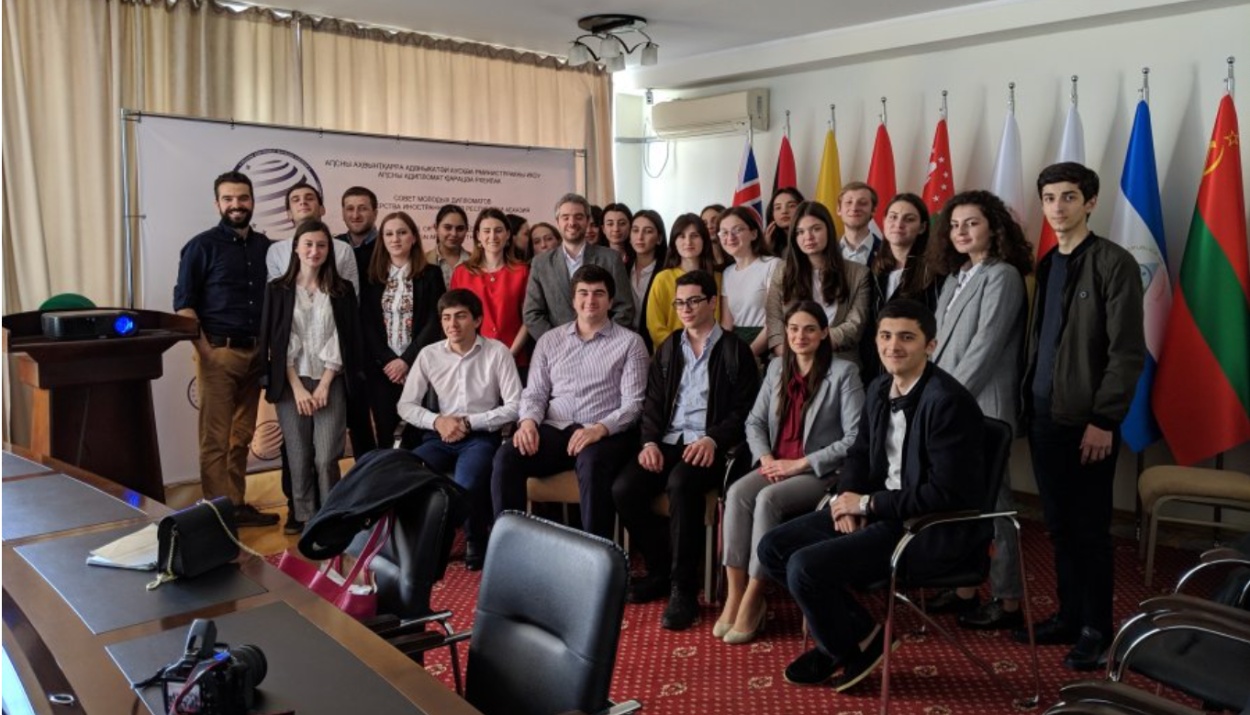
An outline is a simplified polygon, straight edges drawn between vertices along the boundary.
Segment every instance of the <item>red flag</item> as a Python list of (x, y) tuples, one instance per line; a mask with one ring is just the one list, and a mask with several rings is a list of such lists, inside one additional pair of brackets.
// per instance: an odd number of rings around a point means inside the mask
[(878, 227), (883, 226), (888, 202), (896, 193), (895, 168), (891, 142), (884, 122), (878, 125), (867, 181), (877, 194), (878, 204), (874, 218)]
[(1186, 466), (1250, 440), (1250, 270), (1237, 118), (1231, 95), (1222, 98), (1212, 135), (1167, 326), (1152, 395), (1152, 405), (1161, 429), (1178, 463)]
[(953, 174), (951, 160), (946, 119), (942, 117), (937, 124), (928, 164), (928, 172), (922, 195), (931, 215), (936, 216), (948, 200), (954, 196)]
[(773, 193), (782, 188), (797, 188), (797, 183), (795, 161), (790, 142), (788, 137), (783, 134), (776, 171), (774, 177)]

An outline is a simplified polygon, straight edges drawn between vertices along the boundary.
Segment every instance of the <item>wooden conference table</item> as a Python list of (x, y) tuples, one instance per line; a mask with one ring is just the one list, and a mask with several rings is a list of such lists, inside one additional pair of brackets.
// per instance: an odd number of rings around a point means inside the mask
[[(193, 600), (214, 587), (208, 574), (183, 583), (183, 594), (148, 592), (133, 582), (153, 579), (152, 572), (129, 572), (85, 565), (86, 545), (101, 544), (154, 522), (171, 511), (168, 507), (122, 486), (53, 459), (31, 460), (23, 450), (5, 447), (3, 483), (3, 638), (6, 712), (107, 715), (148, 711), (121, 665), (156, 658), (156, 667), (180, 659), (187, 630), (196, 617), (216, 620), (220, 639), (233, 645), (267, 643), (268, 676), (258, 687), (263, 699), (257, 712), (269, 712), (276, 707), (302, 715), (329, 711), (336, 696), (352, 699), (350, 711), (471, 715), (478, 711), (371, 631), (258, 558), (245, 558), (235, 573), (232, 567), (220, 569), (244, 595), (181, 611), (178, 598), (189, 595)], [(136, 604), (166, 604), (136, 617)], [(154, 693), (159, 709), (160, 689), (147, 692), (149, 704)], [(12, 688), (25, 692), (25, 703), (15, 697)], [(282, 633), (265, 634), (271, 624)], [(330, 699), (316, 692), (332, 690)]]

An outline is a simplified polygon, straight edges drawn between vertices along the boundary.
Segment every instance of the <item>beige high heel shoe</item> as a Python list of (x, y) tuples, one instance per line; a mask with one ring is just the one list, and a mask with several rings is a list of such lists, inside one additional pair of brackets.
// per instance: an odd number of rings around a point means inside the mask
[(732, 623), (726, 623), (718, 620), (714, 624), (712, 632), (713, 636), (718, 639), (721, 639), (732, 630)]
[(765, 603), (759, 615), (758, 623), (755, 628), (748, 632), (742, 632), (731, 629), (723, 635), (723, 642), (732, 645), (738, 645), (750, 643), (764, 630), (767, 616), (767, 606)]

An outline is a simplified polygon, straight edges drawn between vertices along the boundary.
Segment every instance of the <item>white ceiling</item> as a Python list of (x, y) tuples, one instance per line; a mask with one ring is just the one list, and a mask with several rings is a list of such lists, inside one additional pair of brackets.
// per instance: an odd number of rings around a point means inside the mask
[(571, 40), (581, 32), (575, 21), (582, 16), (607, 12), (640, 15), (648, 20), (647, 32), (660, 47), (660, 62), (749, 46), (815, 33), (896, 19), (924, 13), (980, 4), (982, 0), (615, 0), (284, 0), (262, 0), (262, 4), (283, 7), (315, 15), (321, 15), (564, 56)]

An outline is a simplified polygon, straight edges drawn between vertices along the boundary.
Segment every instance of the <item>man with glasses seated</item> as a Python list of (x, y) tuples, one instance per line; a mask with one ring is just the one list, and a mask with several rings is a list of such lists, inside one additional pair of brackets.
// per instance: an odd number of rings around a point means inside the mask
[[(983, 416), (973, 396), (954, 378), (928, 361), (936, 346), (936, 318), (925, 305), (906, 298), (887, 303), (878, 315), (876, 346), (886, 373), (870, 382), (857, 436), (838, 477), (837, 494), (829, 506), (776, 527), (763, 536), (758, 548), (759, 560), (770, 577), (786, 586), (802, 610), (817, 647), (799, 656), (785, 670), (786, 681), (810, 686), (830, 681), (838, 692), (854, 687), (877, 667), (887, 646), (882, 628), (849, 589), (889, 579), (891, 555), (904, 532), (905, 520), (936, 513), (980, 508), (987, 489), (983, 450)], [(984, 556), (982, 527), (943, 527), (922, 534), (909, 550), (903, 568), (914, 577), (942, 573)]]
[[(721, 483), (727, 451), (745, 440), (744, 423), (757, 393), (759, 377), (749, 345), (721, 328), (714, 318), (718, 300), (716, 281), (710, 273), (696, 269), (677, 278), (674, 308), (685, 329), (668, 336), (651, 360), (641, 426), (642, 451), (614, 482), (613, 495), (622, 522), (643, 557), (648, 575), (632, 584), (627, 597), (632, 602), (646, 602), (668, 595), (670, 600), (660, 622), (664, 628), (678, 631), (692, 626), (698, 613), (697, 594), (699, 556), (703, 549), (705, 493)], [(655, 514), (651, 508), (656, 496), (667, 492), (670, 518)]]

